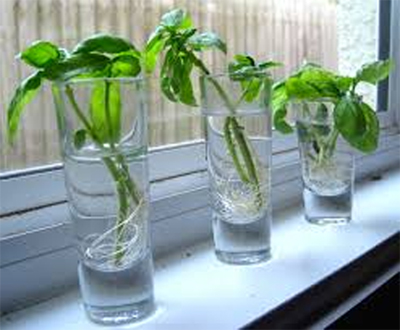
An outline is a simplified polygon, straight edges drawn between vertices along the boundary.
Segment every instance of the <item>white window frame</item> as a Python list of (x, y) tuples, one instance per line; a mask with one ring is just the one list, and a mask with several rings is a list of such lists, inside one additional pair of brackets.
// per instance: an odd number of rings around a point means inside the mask
[[(0, 241), (1, 256), (0, 261), (2, 294), (0, 298), (4, 311), (12, 310), (56, 294), (65, 289), (65, 286), (76, 284), (76, 256), (72, 249), (71, 228), (68, 222), (68, 211), (61, 163), (49, 166), (0, 175), (0, 223), (2, 234)], [(197, 240), (207, 238), (210, 233), (210, 222), (205, 220), (210, 217), (207, 194), (207, 177), (204, 153), (205, 148), (203, 139), (166, 147), (153, 148), (149, 153), (149, 158), (151, 189), (151, 216), (153, 236), (153, 245), (156, 256)], [(400, 21), (392, 18), (391, 27), (391, 57), (396, 60), (397, 64), (389, 82), (389, 102), (387, 111), (378, 113), (381, 124), (381, 136), (379, 150), (371, 155), (358, 155), (357, 160), (357, 176), (361, 177), (399, 164), (400, 90)], [(301, 183), (299, 173), (298, 155), (295, 135), (282, 137), (279, 133), (274, 132), (273, 155), (273, 208), (283, 207), (300, 198)], [(400, 17), (400, 1), (392, 1), (392, 17)], [(15, 280), (25, 276), (27, 269), (31, 270), (31, 282)]]

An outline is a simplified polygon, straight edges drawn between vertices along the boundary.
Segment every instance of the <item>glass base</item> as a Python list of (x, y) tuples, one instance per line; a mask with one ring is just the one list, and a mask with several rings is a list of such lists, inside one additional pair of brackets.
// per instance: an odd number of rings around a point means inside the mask
[(349, 217), (324, 217), (312, 218), (306, 217), (306, 220), (310, 223), (318, 225), (344, 225), (348, 224), (351, 220), (351, 218)]
[(352, 203), (352, 190), (348, 189), (341, 194), (333, 195), (319, 195), (307, 188), (303, 189), (303, 197), (305, 217), (308, 222), (319, 225), (337, 225), (349, 223), (351, 219)]
[(139, 303), (131, 304), (122, 306), (112, 307), (103, 307), (91, 306), (86, 304), (84, 305), (86, 313), (90, 320), (97, 324), (106, 325), (117, 325), (129, 323), (138, 321), (143, 319), (151, 315), (155, 310), (155, 306), (153, 298), (151, 298)]
[(249, 252), (226, 252), (218, 250), (215, 251), (217, 257), (220, 261), (228, 264), (243, 265), (257, 264), (263, 262), (267, 261), (271, 258), (271, 254), (270, 249), (266, 249), (268, 250), (264, 250), (253, 252), (255, 251)]

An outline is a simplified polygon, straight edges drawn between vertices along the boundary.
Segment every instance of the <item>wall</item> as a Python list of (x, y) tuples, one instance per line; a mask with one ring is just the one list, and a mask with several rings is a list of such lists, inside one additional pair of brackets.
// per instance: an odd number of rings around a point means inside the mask
[[(338, 0), (337, 15), (338, 47), (339, 71), (343, 74), (354, 75), (360, 65), (367, 62), (374, 61), (377, 57), (377, 22), (378, 0)], [(359, 88), (367, 102), (375, 107), (376, 97), (376, 87), (364, 84)]]

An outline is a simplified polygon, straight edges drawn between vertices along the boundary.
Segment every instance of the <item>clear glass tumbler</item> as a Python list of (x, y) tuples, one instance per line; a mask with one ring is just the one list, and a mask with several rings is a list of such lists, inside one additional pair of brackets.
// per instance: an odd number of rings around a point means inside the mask
[(100, 79), (79, 80), (54, 86), (53, 90), (57, 111), (64, 166), (65, 180), (71, 217), (80, 258), (78, 269), (80, 287), (85, 309), (89, 318), (96, 323), (113, 325), (130, 322), (144, 318), (154, 310), (152, 257), (150, 245), (148, 213), (149, 199), (149, 188), (147, 154), (147, 131), (146, 108), (144, 93), (144, 81), (140, 79)]
[(228, 74), (212, 75), (201, 77), (202, 100), (201, 107), (206, 124), (206, 135), (207, 159), (212, 210), (215, 251), (218, 259), (223, 262), (233, 264), (252, 264), (267, 260), (271, 257), (270, 244), (271, 210), (270, 184), (271, 168), (271, 117), (269, 105), (271, 80), (267, 74), (262, 73), (252, 82), (260, 85), (258, 92), (248, 97), (246, 86), (250, 82), (250, 78), (238, 80)]
[(300, 155), (303, 186), (303, 198), (306, 220), (315, 224), (347, 224), (351, 219), (354, 179), (354, 155), (350, 146), (340, 138), (338, 130), (334, 127), (333, 110), (334, 105), (327, 100), (318, 100), (313, 102), (299, 102), (295, 104), (296, 123)]

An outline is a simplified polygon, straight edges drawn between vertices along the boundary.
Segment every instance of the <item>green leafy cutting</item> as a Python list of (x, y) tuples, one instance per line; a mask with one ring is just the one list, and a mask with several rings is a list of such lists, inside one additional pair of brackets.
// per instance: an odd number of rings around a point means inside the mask
[[(121, 241), (123, 237), (126, 219), (141, 205), (142, 195), (130, 173), (124, 156), (118, 148), (121, 135), (122, 106), (119, 83), (112, 78), (117, 77), (136, 77), (141, 71), (141, 53), (128, 41), (119, 37), (105, 34), (98, 34), (84, 40), (76, 46), (71, 53), (47, 41), (36, 41), (18, 56), (26, 63), (36, 69), (34, 73), (23, 81), (16, 90), (7, 111), (7, 130), (9, 142), (13, 142), (16, 136), (22, 113), (26, 106), (36, 95), (45, 82), (49, 81), (53, 83), (67, 82), (64, 86), (66, 96), (82, 127), (73, 134), (73, 145), (78, 150), (82, 149), (89, 140), (107, 155), (102, 159), (115, 183), (115, 187), (119, 203), (116, 227), (117, 233), (115, 251), (115, 263), (120, 265), (125, 253)], [(73, 88), (68, 82), (74, 80), (102, 77), (107, 79), (99, 80), (94, 83), (91, 93), (89, 116), (84, 113), (75, 99)], [(57, 84), (53, 84), (54, 99), (60, 100), (60, 94)], [(58, 121), (61, 127), (63, 123), (62, 116), (58, 114)]]
[(50, 65), (60, 59), (61, 55), (61, 51), (55, 46), (52, 43), (44, 41), (38, 41), (33, 43), (30, 47), (23, 51), (19, 56), (23, 61), (32, 66), (38, 68), (44, 68)]
[[(130, 42), (118, 37), (110, 35), (101, 34), (96, 35), (84, 40), (75, 47), (72, 53), (69, 53), (65, 50), (47, 41), (39, 41), (35, 42), (20, 54), (20, 58), (38, 70), (24, 81), (17, 89), (8, 109), (8, 133), (9, 139), (12, 143), (16, 133), (21, 114), (26, 104), (31, 101), (40, 87), (42, 82), (46, 80), (53, 82), (60, 81), (68, 81), (72, 79), (77, 79), (101, 77), (132, 77), (136, 76), (141, 72), (140, 59), (140, 54)], [(112, 141), (119, 134), (120, 124), (117, 120), (111, 123), (116, 136), (110, 136)], [(101, 117), (104, 112), (104, 107), (94, 107), (99, 108), (97, 117)], [(111, 88), (111, 101), (115, 98), (115, 94)], [(101, 102), (97, 96), (93, 101)], [(101, 138), (101, 142), (107, 141)], [(96, 135), (100, 136), (103, 134), (99, 133)], [(105, 95), (102, 95), (104, 101)]]
[(212, 48), (216, 48), (225, 53), (227, 52), (227, 47), (225, 43), (220, 39), (218, 35), (212, 32), (205, 32), (203, 33), (195, 34), (188, 39), (188, 44), (196, 51), (201, 51)]
[(269, 76), (266, 76), (266, 70), (282, 65), (279, 63), (270, 61), (258, 63), (249, 55), (238, 54), (234, 56), (234, 61), (229, 63), (228, 70), (231, 80), (240, 82), (243, 93), (240, 101), (244, 100), (249, 103), (254, 101), (259, 96), (261, 91), (269, 84), (271, 80)]
[[(320, 153), (324, 153), (319, 159), (329, 158), (333, 153), (338, 135), (342, 136), (351, 146), (365, 153), (373, 152), (378, 147), (379, 129), (379, 122), (375, 111), (368, 105), (362, 101), (362, 97), (356, 93), (356, 88), (360, 82), (375, 84), (387, 78), (394, 65), (390, 59), (382, 61), (377, 61), (363, 65), (354, 77), (341, 76), (327, 70), (315, 64), (307, 64), (291, 76), (273, 86), (273, 104), (275, 128), (283, 133), (292, 133), (292, 129), (285, 119), (287, 112), (287, 106), (294, 101), (327, 101), (333, 104), (334, 127), (327, 139), (320, 138), (323, 134), (317, 129), (312, 130), (309, 135), (313, 136), (315, 148)], [(325, 109), (325, 115), (327, 115), (327, 109)], [(299, 135), (304, 137), (305, 133)]]
[(374, 85), (378, 83), (378, 82), (387, 78), (391, 70), (393, 69), (394, 65), (393, 61), (389, 60), (384, 61), (379, 61), (366, 64), (362, 66), (360, 70), (358, 70), (355, 79), (355, 87), (357, 83), (363, 81)]
[(109, 142), (116, 143), (120, 140), (121, 113), (120, 87), (118, 83), (109, 82), (105, 84), (100, 80), (93, 88), (90, 103), (90, 117), (92, 124), (92, 128), (96, 133), (97, 140), (104, 144)]
[(81, 42), (76, 46), (72, 52), (72, 54), (85, 54), (90, 53), (113, 54), (119, 54), (130, 51), (137, 56), (140, 54), (136, 49), (133, 44), (128, 41), (124, 39), (119, 37), (106, 34), (97, 34), (86, 39)]
[(194, 53), (214, 48), (226, 52), (226, 44), (215, 33), (209, 32), (198, 33), (196, 29), (192, 27), (192, 22), (189, 15), (183, 9), (175, 9), (163, 15), (161, 19), (160, 24), (151, 35), (146, 45), (144, 55), (144, 66), (148, 72), (152, 72), (157, 64), (158, 57), (161, 52), (165, 53), (164, 59), (161, 65), (161, 79), (160, 84), (164, 95), (173, 102), (179, 102), (191, 106), (197, 106), (197, 102), (194, 94), (191, 76), (194, 68), (198, 68), (203, 73), (209, 74), (209, 71)]
[(43, 76), (47, 79), (51, 81), (58, 81), (62, 80), (66, 81), (75, 78), (79, 78), (80, 75), (88, 75), (85, 77), (94, 77), (97, 75), (93, 74), (105, 69), (110, 63), (110, 59), (106, 56), (99, 54), (83, 53), (69, 56), (63, 60), (55, 62), (50, 66), (46, 67), (43, 71)]
[(22, 113), (26, 105), (35, 97), (41, 86), (42, 80), (42, 72), (38, 71), (33, 74), (24, 80), (17, 89), (13, 97), (9, 106), (7, 120), (7, 135), (10, 142), (14, 141), (18, 128)]
[[(231, 80), (241, 82), (242, 94), (239, 100), (232, 100), (219, 83), (210, 75), (210, 71), (196, 53), (211, 49), (216, 49), (226, 54), (227, 50), (226, 43), (216, 34), (212, 32), (199, 32), (193, 26), (189, 15), (180, 8), (167, 13), (162, 17), (159, 25), (151, 35), (146, 45), (144, 55), (144, 66), (148, 72), (153, 72), (160, 54), (165, 54), (161, 63), (161, 79), (160, 83), (163, 94), (172, 102), (179, 102), (191, 106), (197, 106), (198, 103), (194, 94), (192, 79), (192, 74), (195, 68), (201, 75), (206, 75), (233, 116), (226, 117), (223, 133), (226, 145), (238, 175), (243, 182), (251, 185), (256, 193), (258, 206), (262, 205), (257, 166), (259, 163), (250, 147), (249, 142), (243, 127), (239, 122), (239, 118), (235, 116), (237, 108), (242, 101), (251, 102), (258, 98), (260, 93), (271, 85), (271, 80), (266, 70), (280, 64), (273, 62), (264, 62), (257, 64), (254, 59), (247, 55), (236, 55), (233, 62), (229, 64), (228, 71)], [(269, 99), (264, 101), (269, 104)]]

